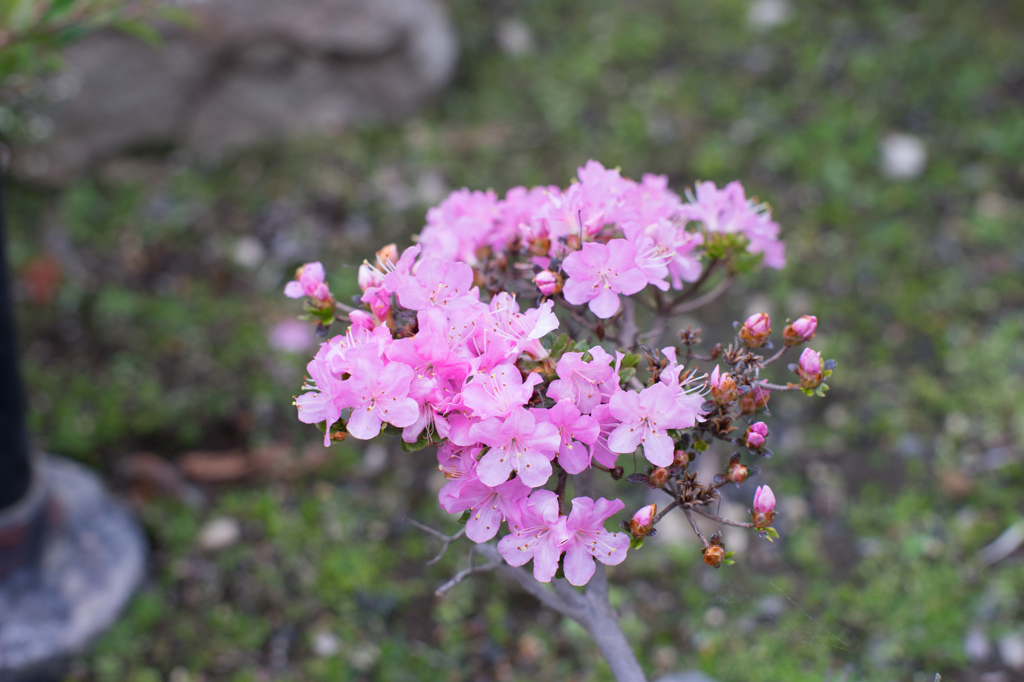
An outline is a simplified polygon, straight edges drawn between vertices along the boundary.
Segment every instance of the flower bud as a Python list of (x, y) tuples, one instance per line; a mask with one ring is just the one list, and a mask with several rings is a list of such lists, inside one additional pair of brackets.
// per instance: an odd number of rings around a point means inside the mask
[(772, 524), (774, 516), (775, 497), (769, 486), (765, 485), (757, 488), (755, 492), (751, 514), (754, 525), (758, 528), (766, 528)]
[(776, 501), (772, 490), (768, 485), (758, 486), (755, 492), (753, 504), (755, 511), (762, 513), (768, 513), (773, 511)]
[(708, 545), (702, 551), (704, 558), (706, 564), (715, 568), (719, 568), (723, 563), (733, 553), (727, 553), (720, 533), (715, 531), (708, 539)]
[(758, 449), (763, 446), (769, 433), (767, 426), (764, 422), (758, 422), (747, 428), (744, 438), (746, 446), (751, 449)]
[(709, 382), (712, 398), (720, 404), (723, 404), (735, 400), (737, 396), (737, 392), (735, 380), (727, 373), (720, 373), (719, 367), (716, 365), (709, 378)]
[(648, 485), (652, 488), (663, 488), (669, 479), (669, 474), (667, 469), (663, 467), (655, 467), (648, 476)]
[(365, 262), (358, 267), (357, 281), (360, 288), (363, 292), (372, 287), (379, 287), (383, 285), (384, 277), (380, 271), (366, 262)]
[(706, 564), (715, 568), (719, 568), (724, 560), (725, 550), (723, 546), (718, 544), (713, 544), (703, 550), (704, 560)]
[(766, 409), (771, 393), (770, 389), (762, 388), (756, 385), (752, 389), (752, 390), (742, 396), (741, 401), (741, 414), (754, 414), (759, 411)]
[(797, 367), (797, 372), (801, 380), (801, 387), (811, 389), (813, 389), (820, 385), (823, 378), (823, 362), (820, 354), (810, 348), (806, 348), (801, 355)]
[(657, 510), (657, 504), (650, 504), (638, 510), (633, 516), (629, 524), (629, 529), (634, 539), (639, 539), (648, 535), (653, 528), (654, 520)]
[(684, 450), (676, 450), (674, 454), (672, 466), (685, 470), (690, 462), (690, 456), (688, 452)]
[(399, 259), (399, 252), (396, 244), (392, 243), (387, 245), (378, 251), (376, 255), (378, 263), (385, 267), (387, 267), (388, 262), (392, 266), (396, 265)]
[(537, 285), (540, 290), (545, 296), (549, 296), (557, 294), (562, 290), (562, 284), (561, 277), (557, 274), (548, 270), (544, 270), (536, 275), (533, 280)]
[(726, 479), (730, 482), (740, 484), (747, 480), (749, 474), (747, 466), (737, 462), (730, 465), (727, 472)]
[(739, 334), (745, 345), (750, 348), (757, 348), (763, 346), (771, 332), (770, 317), (765, 313), (759, 313), (749, 316), (740, 330)]
[(817, 320), (816, 316), (810, 316), (806, 315), (801, 317), (786, 327), (783, 332), (784, 342), (786, 346), (796, 346), (811, 340), (815, 335), (817, 324)]

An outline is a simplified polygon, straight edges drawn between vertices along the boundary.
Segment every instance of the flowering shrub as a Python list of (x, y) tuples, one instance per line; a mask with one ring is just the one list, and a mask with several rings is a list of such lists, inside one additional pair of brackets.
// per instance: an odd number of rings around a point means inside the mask
[[(721, 188), (701, 182), (686, 201), (668, 189), (665, 177), (645, 175), (639, 183), (590, 160), (569, 187), (513, 188), (501, 200), (492, 192), (456, 191), (430, 212), (417, 244), (401, 252), (391, 244), (359, 268), (359, 308), (337, 303), (329, 291), (320, 262), (305, 264), (284, 290), (289, 297), (306, 297), (307, 311), (323, 336), (334, 319), (349, 321), (348, 331), (324, 342), (309, 366), (306, 392), (295, 399), (300, 421), (321, 426), (325, 445), (347, 438), (370, 439), (384, 433), (399, 434), (406, 452), (437, 446), (438, 468), (448, 480), (439, 493), (440, 507), (465, 521), (464, 535), (477, 544), (499, 537), (496, 552), (513, 568), (532, 562), (534, 580), (544, 583), (561, 576), (576, 587), (588, 584), (600, 564), (618, 564), (656, 532), (657, 520), (674, 508), (684, 512), (702, 543), (705, 562), (715, 567), (732, 562), (718, 532), (705, 539), (693, 513), (721, 524), (744, 526), (771, 540), (775, 498), (768, 486), (758, 487), (749, 523), (722, 519), (707, 510), (727, 482), (739, 485), (760, 472), (743, 457), (771, 458), (768, 426), (756, 416), (767, 413), (772, 392), (793, 390), (822, 395), (834, 364), (807, 347), (792, 368), (798, 383), (771, 384), (759, 374), (790, 348), (813, 340), (818, 320), (810, 315), (786, 324), (781, 347), (771, 355), (771, 319), (764, 312), (748, 317), (729, 344), (698, 353), (700, 330), (681, 330), (678, 344), (655, 349), (639, 343), (644, 337), (656, 341), (675, 315), (712, 302), (738, 274), (762, 265), (779, 269), (785, 265), (784, 247), (768, 206), (748, 199), (738, 181)], [(592, 497), (594, 470), (668, 493), (666, 508), (647, 505), (613, 531), (604, 524), (624, 507), (623, 501)], [(687, 467), (717, 439), (737, 448), (724, 472), (703, 483)], [(644, 470), (625, 477), (619, 457), (638, 453), (648, 462)], [(569, 479), (577, 495), (566, 499)], [(646, 310), (650, 328), (640, 330)]]

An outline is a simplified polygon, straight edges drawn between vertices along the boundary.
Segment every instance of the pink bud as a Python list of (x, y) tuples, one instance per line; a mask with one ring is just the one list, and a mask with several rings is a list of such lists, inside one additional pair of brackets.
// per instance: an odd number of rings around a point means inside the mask
[(757, 422), (748, 428), (745, 434), (745, 440), (748, 448), (757, 449), (763, 446), (768, 435), (768, 430), (767, 425), (763, 422)]
[(823, 379), (822, 368), (823, 364), (820, 354), (810, 348), (806, 348), (801, 355), (796, 370), (801, 379), (801, 386), (805, 388), (812, 389), (818, 387)]
[(546, 296), (554, 295), (561, 291), (561, 282), (559, 276), (549, 270), (544, 270), (536, 275), (533, 280), (537, 285), (541, 292)]
[(748, 317), (740, 331), (740, 337), (748, 347), (755, 348), (763, 346), (771, 332), (770, 317), (765, 313), (758, 313)]
[(758, 486), (755, 492), (753, 503), (754, 511), (762, 514), (766, 514), (773, 512), (776, 500), (772, 491), (768, 485)]
[(737, 397), (736, 384), (734, 379), (727, 373), (720, 373), (719, 367), (716, 365), (709, 378), (709, 383), (711, 390), (711, 394), (715, 401), (722, 404), (732, 401)]
[(384, 281), (384, 275), (378, 270), (365, 262), (359, 266), (357, 279), (360, 289), (365, 292), (369, 288), (382, 286)]
[(744, 324), (749, 329), (754, 333), (765, 333), (770, 332), (770, 318), (768, 314), (764, 313), (758, 313), (748, 317)]
[(817, 317), (806, 315), (801, 317), (794, 322), (787, 326), (783, 333), (785, 343), (791, 346), (800, 344), (809, 341), (814, 337), (817, 326)]
[(633, 516), (630, 522), (630, 530), (632, 535), (636, 538), (641, 538), (649, 534), (653, 526), (654, 518), (657, 511), (657, 504), (650, 504), (638, 510)]

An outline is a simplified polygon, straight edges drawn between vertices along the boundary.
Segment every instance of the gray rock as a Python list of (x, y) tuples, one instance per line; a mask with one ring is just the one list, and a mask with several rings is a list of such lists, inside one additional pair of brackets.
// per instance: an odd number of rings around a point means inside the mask
[(63, 664), (72, 656), (81, 653), (101, 632), (109, 627), (125, 606), (144, 575), (146, 548), (141, 529), (126, 506), (111, 497), (95, 474), (79, 464), (56, 457), (45, 457), (40, 470), (47, 496), (45, 536), (42, 553), (37, 563), (29, 564), (0, 580), (0, 680), (14, 682), (25, 680), (62, 679)]
[(1018, 632), (1009, 633), (1000, 638), (998, 642), (998, 649), (1000, 658), (1007, 667), (1017, 671), (1024, 671), (1024, 635)]
[(458, 52), (456, 35), (443, 6), (435, 0), (207, 0), (188, 6), (196, 18), (194, 27), (162, 26), (163, 44), (156, 48), (121, 33), (106, 31), (90, 36), (65, 51), (68, 72), (61, 79), (77, 79), (71, 95), (39, 104), (40, 120), (52, 122), (52, 135), (34, 147), (15, 149), (14, 171), (45, 181), (61, 181), (102, 160), (130, 151), (181, 146), (207, 157), (241, 146), (299, 133), (333, 132), (357, 121), (391, 119), (408, 114), (447, 83), (453, 72)]

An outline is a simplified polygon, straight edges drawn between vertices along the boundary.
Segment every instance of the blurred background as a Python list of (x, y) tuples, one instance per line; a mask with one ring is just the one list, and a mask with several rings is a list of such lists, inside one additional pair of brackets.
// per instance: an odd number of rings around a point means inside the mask
[[(278, 1), (205, 0), (153, 34), (100, 31), (67, 48), (63, 68), (45, 73), (5, 60), (0, 96), (11, 261), (31, 429), (38, 447), (89, 463), (136, 506), (153, 548), (147, 581), (121, 621), (71, 667), (70, 679), (86, 681), (441, 680), (608, 680), (610, 674), (584, 633), (492, 575), (479, 576), (435, 600), (433, 590), (467, 562), (461, 545), (427, 568), (439, 544), (402, 521), (405, 516), (453, 533), (459, 525), (436, 507), (441, 478), (431, 451), (405, 454), (391, 440), (323, 447), (319, 432), (296, 421), (292, 404), (317, 341), (281, 291), (300, 263), (321, 259), (339, 300), (358, 292), (354, 266), (390, 240), (404, 246), (450, 189), (566, 183), (590, 157), (633, 177), (662, 172), (679, 193), (696, 180), (743, 180), (748, 192), (770, 202), (787, 246), (789, 267), (740, 280), (721, 304), (693, 316), (712, 343), (750, 312), (768, 311), (777, 322), (812, 312), (821, 321), (814, 347), (839, 363), (826, 400), (779, 394), (772, 399), (772, 460), (723, 506), (723, 516), (744, 516), (755, 483), (770, 483), (780, 496), (779, 542), (726, 533), (738, 563), (717, 572), (705, 566), (687, 527), (669, 525), (610, 575), (625, 629), (651, 676), (695, 668), (722, 682), (832, 679), (991, 682), (1024, 681), (1024, 506), (1024, 5), (1015, 2), (780, 0), (614, 0)], [(642, 505), (646, 490), (606, 481), (603, 490)], [(712, 449), (699, 466), (714, 470), (730, 453)]]

